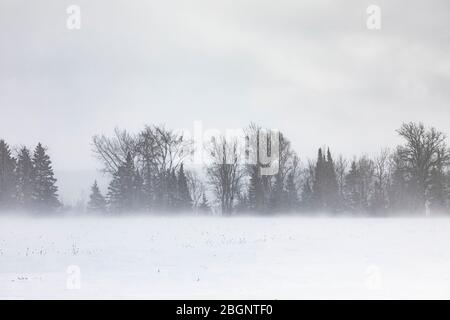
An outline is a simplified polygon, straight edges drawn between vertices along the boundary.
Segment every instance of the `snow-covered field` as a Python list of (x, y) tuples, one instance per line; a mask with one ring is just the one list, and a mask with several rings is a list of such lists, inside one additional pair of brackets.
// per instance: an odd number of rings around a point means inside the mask
[(267, 218), (245, 217), (241, 218), (175, 217), (170, 218), (156, 217), (105, 218), (95, 217), (73, 218), (47, 218), (35, 219), (23, 217), (13, 218), (4, 215), (0, 220), (0, 298), (57, 298), (70, 299), (125, 298), (178, 299), (219, 298), (250, 299), (355, 298), (450, 298), (450, 218), (398, 218), (384, 219), (354, 218), (309, 218), (275, 217)]

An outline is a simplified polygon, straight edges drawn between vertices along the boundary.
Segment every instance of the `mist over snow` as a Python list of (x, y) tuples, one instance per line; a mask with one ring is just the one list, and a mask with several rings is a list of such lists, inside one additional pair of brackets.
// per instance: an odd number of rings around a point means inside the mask
[(34, 299), (51, 298), (74, 299), (128, 298), (179, 299), (245, 299), (354, 298), (358, 299), (385, 298), (450, 298), (450, 278), (449, 219), (399, 218), (387, 219), (279, 218), (267, 218), (161, 217), (136, 216), (126, 217), (40, 218), (16, 218), (1, 216), (0, 224), (0, 298), (21, 298)]

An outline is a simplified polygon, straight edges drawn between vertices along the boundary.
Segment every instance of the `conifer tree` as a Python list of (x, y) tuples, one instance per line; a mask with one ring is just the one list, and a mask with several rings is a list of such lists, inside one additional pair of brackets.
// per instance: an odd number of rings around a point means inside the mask
[(123, 200), (123, 192), (121, 182), (121, 176), (122, 168), (121, 165), (113, 175), (108, 187), (107, 199), (108, 209), (112, 212), (118, 213), (124, 209)]
[(314, 181), (312, 190), (313, 192), (313, 197), (314, 207), (319, 210), (324, 210), (330, 212), (335, 212), (340, 210), (341, 205), (339, 197), (339, 189), (333, 160), (329, 148), (327, 151), (327, 155), (325, 156), (320, 147), (318, 154), (317, 162), (315, 168)]
[(89, 212), (102, 213), (106, 211), (106, 201), (104, 197), (101, 193), (97, 183), (97, 181), (96, 180), (91, 188), (91, 192), (90, 197), (87, 207), (87, 208)]
[(286, 199), (285, 194), (284, 183), (282, 175), (278, 172), (279, 173), (275, 175), (275, 179), (270, 195), (270, 209), (274, 212), (279, 212), (286, 208), (285, 207), (286, 203), (285, 202)]
[(154, 205), (155, 205), (155, 195), (154, 184), (155, 178), (154, 180), (154, 175), (148, 166), (145, 166), (143, 170), (143, 183), (142, 187), (143, 203), (144, 209), (145, 207), (148, 211), (152, 210)]
[(174, 168), (170, 170), (167, 176), (168, 177), (167, 184), (167, 188), (166, 193), (167, 201), (166, 206), (162, 209), (170, 210), (172, 211), (178, 209), (180, 206), (180, 199), (178, 189), (178, 185), (177, 176)]
[(450, 213), (450, 173), (448, 170), (445, 174), (445, 187), (444, 191), (445, 195), (445, 208), (447, 213)]
[(259, 212), (263, 211), (264, 201), (264, 191), (263, 182), (260, 173), (259, 165), (252, 165), (249, 167), (250, 175), (248, 190), (248, 206), (250, 211)]
[(379, 181), (375, 181), (374, 184), (374, 188), (370, 206), (371, 211), (376, 214), (385, 213), (387, 206), (386, 196), (385, 193), (384, 186), (379, 183)]
[(4, 140), (0, 140), (0, 208), (6, 209), (13, 207), (15, 203), (16, 189), (16, 181), (15, 170), (16, 162), (14, 158), (12, 157), (10, 149), (8, 145)]
[(192, 207), (192, 200), (190, 194), (186, 175), (185, 175), (183, 163), (180, 166), (178, 173), (177, 181), (178, 203), (178, 209), (183, 210), (190, 210)]
[(108, 198), (109, 204), (111, 211), (116, 212), (122, 212), (132, 210), (134, 209), (135, 191), (135, 171), (134, 162), (130, 152), (128, 153), (125, 161), (118, 169), (113, 175), (113, 178), (109, 186), (108, 191)]
[(358, 175), (359, 175), (357, 166), (356, 161), (352, 161), (350, 169), (346, 176), (345, 183), (345, 191), (348, 209), (352, 211), (357, 211), (361, 209), (361, 197), (358, 188)]
[(428, 194), (429, 204), (431, 211), (436, 211), (438, 212), (444, 210), (446, 205), (446, 193), (445, 195), (446, 187), (446, 182), (445, 175), (442, 162), (438, 160), (431, 170), (430, 175), (429, 187)]
[(22, 209), (30, 209), (32, 204), (33, 194), (33, 172), (34, 170), (30, 152), (25, 146), (19, 152), (17, 159), (16, 175), (17, 179), (17, 200), (18, 206)]
[(301, 196), (301, 201), (300, 205), (303, 211), (308, 212), (313, 209), (314, 209), (314, 197), (313, 192), (309, 178), (304, 182), (302, 189)]
[(147, 206), (145, 191), (144, 184), (144, 180), (138, 170), (136, 169), (134, 176), (134, 188), (133, 193), (134, 197), (133, 202), (133, 209), (137, 211), (141, 211), (145, 209)]
[(298, 198), (297, 187), (294, 180), (294, 175), (292, 172), (288, 174), (286, 184), (286, 206), (287, 210), (292, 211), (297, 209), (298, 207)]
[(398, 150), (392, 155), (391, 168), (391, 181), (388, 188), (389, 208), (392, 211), (414, 211), (414, 202), (411, 196), (411, 177), (408, 173), (406, 168), (407, 166), (405, 162), (399, 157)]
[(33, 206), (38, 210), (53, 210), (57, 208), (61, 205), (58, 199), (56, 182), (50, 158), (46, 152), (46, 150), (40, 142), (35, 149), (33, 156)]
[(161, 210), (167, 207), (169, 202), (168, 198), (167, 185), (170, 175), (167, 171), (163, 171), (154, 175), (151, 180), (151, 184), (147, 184), (147, 195), (149, 191), (154, 196), (154, 200), (152, 204), (152, 208), (156, 210)]
[(313, 207), (319, 210), (324, 209), (325, 205), (326, 187), (326, 161), (321, 148), (319, 148), (318, 153), (317, 160), (314, 172), (315, 172), (314, 177), (314, 181), (312, 187), (312, 191)]
[(330, 150), (328, 148), (327, 152), (326, 163), (326, 207), (329, 211), (334, 212), (339, 211), (341, 205), (339, 197), (339, 190), (335, 168), (333, 159), (332, 158)]

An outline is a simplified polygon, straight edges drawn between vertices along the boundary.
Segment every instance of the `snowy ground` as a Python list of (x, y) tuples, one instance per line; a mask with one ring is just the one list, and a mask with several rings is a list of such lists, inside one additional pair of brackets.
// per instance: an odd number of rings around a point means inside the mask
[(300, 218), (278, 217), (270, 218), (144, 217), (120, 218), (13, 218), (5, 216), (0, 218), (0, 298), (62, 298), (66, 299), (127, 298), (178, 299), (219, 298), (250, 299), (349, 298), (450, 298), (450, 218), (394, 218), (390, 219), (324, 218)]

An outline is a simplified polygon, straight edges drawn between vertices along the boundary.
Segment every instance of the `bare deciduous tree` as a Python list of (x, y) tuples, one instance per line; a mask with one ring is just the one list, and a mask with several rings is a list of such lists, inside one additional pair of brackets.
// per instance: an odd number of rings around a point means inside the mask
[(129, 152), (133, 157), (136, 152), (136, 138), (125, 130), (120, 130), (119, 128), (115, 128), (113, 137), (108, 137), (104, 135), (97, 135), (93, 137), (93, 151), (96, 156), (103, 164), (103, 171), (112, 174), (116, 172), (120, 166), (124, 163)]
[(386, 209), (388, 200), (387, 193), (389, 183), (390, 171), (389, 173), (390, 163), (389, 165), (390, 157), (390, 152), (388, 148), (382, 149), (380, 153), (375, 157), (374, 162), (374, 180), (375, 178), (374, 187), (374, 193), (372, 201), (372, 208), (376, 211), (381, 211)]
[(178, 169), (179, 165), (190, 155), (192, 142), (185, 139), (183, 135), (170, 130), (165, 129), (163, 126), (146, 126), (144, 130), (139, 134), (136, 145), (136, 152), (143, 167), (147, 166), (152, 168), (156, 173), (163, 173)]
[(186, 176), (187, 176), (187, 180), (192, 201), (192, 206), (196, 212), (199, 208), (202, 202), (204, 193), (205, 193), (206, 189), (204, 184), (196, 172), (192, 171), (187, 171)]
[(425, 208), (426, 194), (429, 187), (429, 182), (431, 171), (433, 167), (442, 164), (448, 164), (450, 157), (449, 152), (445, 143), (446, 136), (441, 132), (432, 127), (426, 129), (423, 124), (410, 122), (411, 123), (404, 123), (398, 131), (399, 135), (406, 140), (405, 145), (399, 147), (397, 151), (400, 159), (405, 163), (407, 172), (411, 181), (416, 187), (417, 207), (421, 210)]
[(96, 135), (93, 139), (94, 153), (104, 166), (103, 170), (109, 173), (113, 173), (117, 171), (118, 167), (124, 163), (128, 153), (139, 162), (142, 169), (145, 165), (149, 165), (158, 173), (176, 170), (183, 161), (190, 153), (191, 142), (184, 139), (183, 134), (178, 134), (171, 130), (167, 130), (162, 126), (146, 126), (144, 130), (137, 135), (131, 135), (125, 130), (115, 129), (113, 137), (108, 137), (104, 135)]
[(244, 173), (243, 167), (239, 162), (240, 158), (238, 144), (237, 140), (227, 139), (224, 137), (215, 137), (208, 146), (206, 146), (211, 158), (211, 163), (207, 168), (208, 181), (212, 188), (220, 204), (222, 215), (229, 215), (233, 212), (234, 203), (238, 196), (241, 190), (241, 184)]

